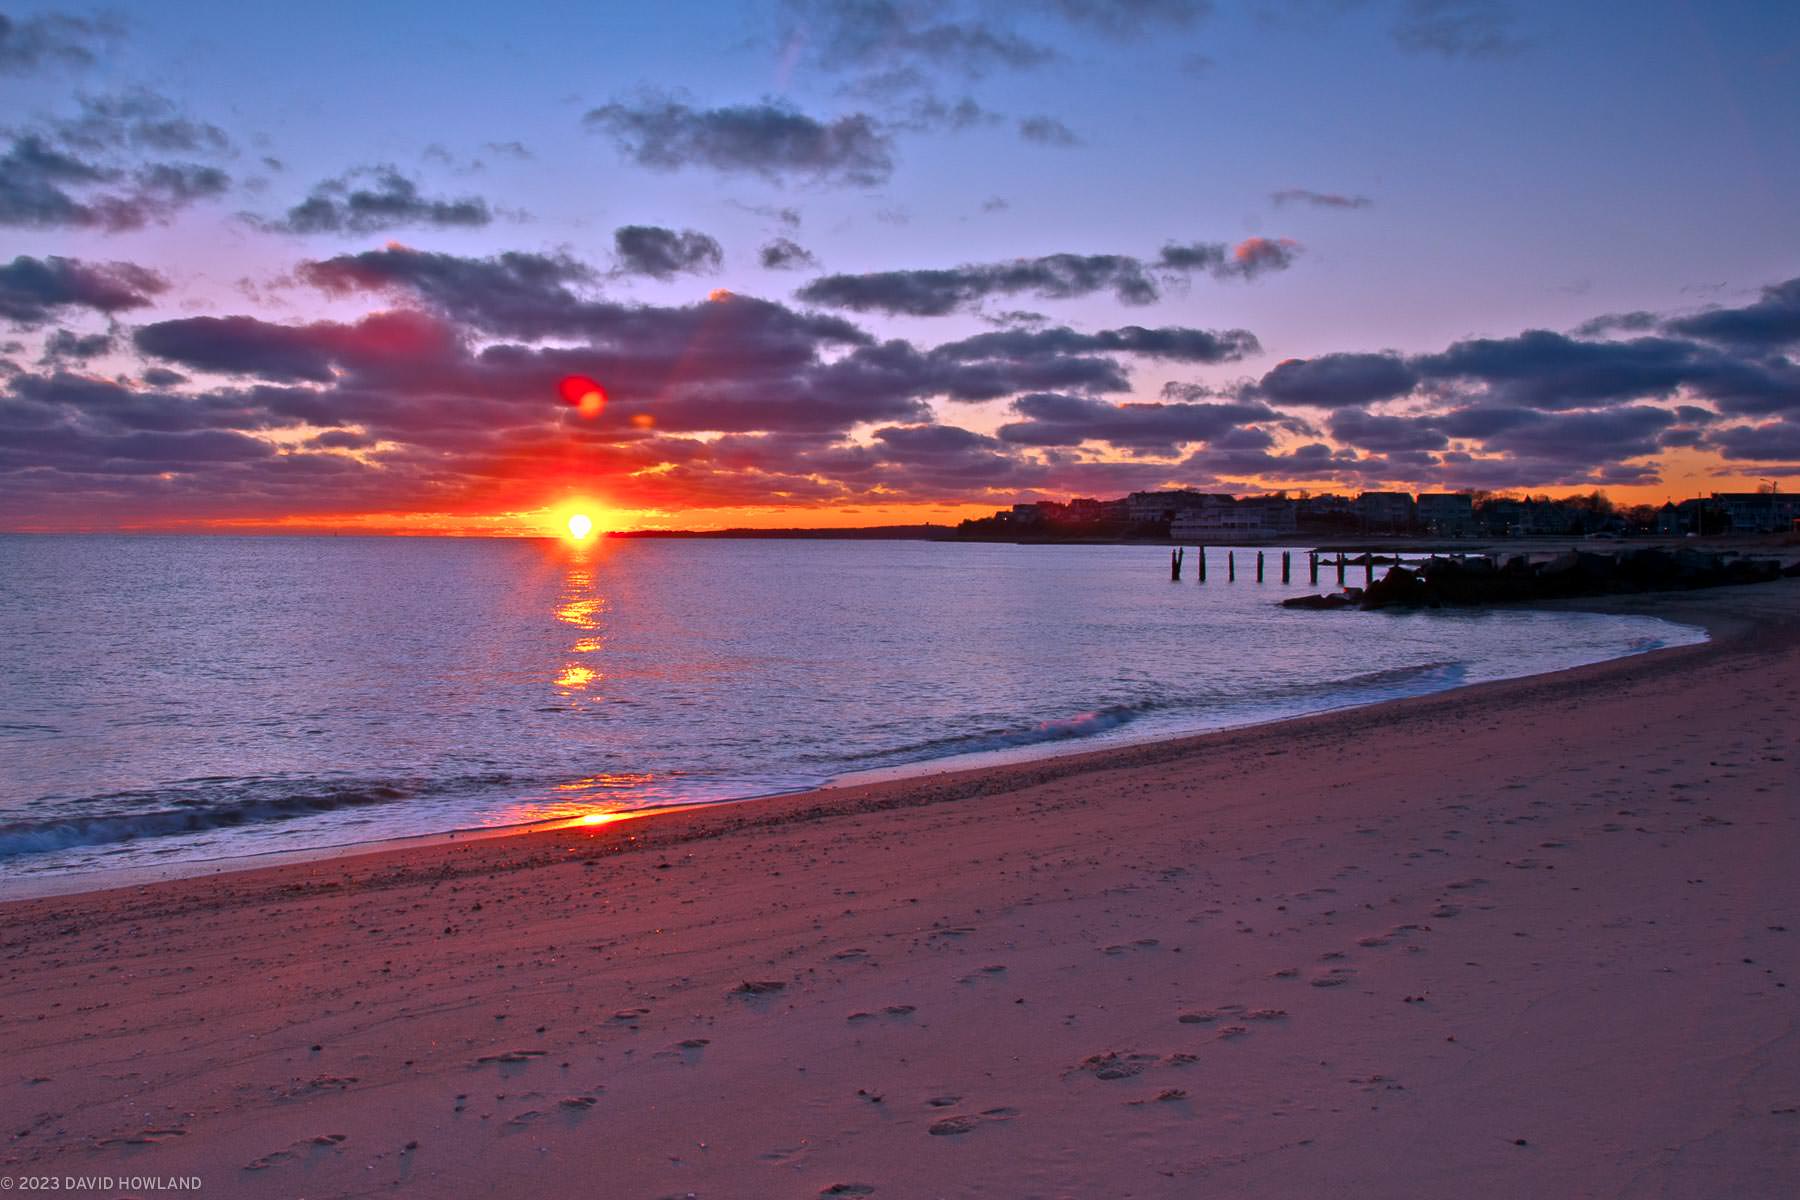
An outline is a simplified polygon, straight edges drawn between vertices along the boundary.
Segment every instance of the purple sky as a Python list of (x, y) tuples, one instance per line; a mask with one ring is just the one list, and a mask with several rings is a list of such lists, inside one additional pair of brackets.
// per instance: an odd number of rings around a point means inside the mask
[[(1023, 499), (1189, 483), (1215, 490), (1415, 488), (1590, 490), (1655, 501), (1800, 474), (1800, 140), (1800, 7), (1775, 3), (1530, 4), (1491, 0), (1025, 0), (633, 6), (318, 3), (286, 9), (192, 0), (126, 10), (0, 8), (0, 230), (0, 529), (277, 525), (507, 530), (538, 528), (574, 505), (612, 511), (611, 525), (840, 524), (956, 517)], [(610, 401), (597, 416), (561, 404), (556, 384), (572, 373), (599, 381)]]

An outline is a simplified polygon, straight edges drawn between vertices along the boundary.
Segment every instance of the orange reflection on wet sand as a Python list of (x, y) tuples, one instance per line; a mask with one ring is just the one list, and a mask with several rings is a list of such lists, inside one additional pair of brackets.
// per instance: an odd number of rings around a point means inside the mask
[[(618, 771), (599, 773), (554, 784), (553, 791), (562, 795), (546, 795), (517, 801), (508, 810), (495, 814), (494, 825), (539, 827), (550, 822), (556, 828), (599, 825), (652, 811), (664, 812), (691, 806), (669, 803), (674, 799), (669, 789), (655, 773)], [(635, 805), (627, 810), (613, 807), (621, 803)]]

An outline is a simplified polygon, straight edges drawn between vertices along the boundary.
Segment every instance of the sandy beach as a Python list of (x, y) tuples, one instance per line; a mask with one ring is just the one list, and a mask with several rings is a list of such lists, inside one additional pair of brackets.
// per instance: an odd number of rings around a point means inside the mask
[(57, 1179), (63, 1193), (146, 1196), (176, 1179), (212, 1196), (981, 1197), (1751, 1197), (1792, 1195), (1800, 1175), (1800, 738), (1800, 581), (1617, 601), (1612, 607), (1707, 625), (1713, 642), (1550, 675), (1174, 742), (543, 833), (375, 853), (0, 906), (0, 1110), (7, 1120), (0, 1176)]

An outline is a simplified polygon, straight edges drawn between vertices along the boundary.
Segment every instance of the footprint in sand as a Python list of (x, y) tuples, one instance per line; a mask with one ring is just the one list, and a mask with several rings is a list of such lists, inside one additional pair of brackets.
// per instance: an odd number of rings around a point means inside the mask
[(957, 1136), (969, 1133), (986, 1123), (1009, 1121), (1018, 1115), (1019, 1110), (1008, 1107), (997, 1107), (984, 1110), (978, 1114), (952, 1116), (933, 1122), (926, 1131), (932, 1136)]
[(1153, 938), (1145, 938), (1135, 940), (1129, 943), (1124, 943), (1107, 946), (1101, 952), (1110, 956), (1117, 956), (1131, 951), (1152, 949), (1160, 945), (1159, 939)]
[(1186, 1099), (1188, 1095), (1185, 1089), (1177, 1088), (1167, 1088), (1150, 1098), (1142, 1098), (1125, 1102), (1130, 1106), (1142, 1106), (1154, 1103), (1164, 1103), (1181, 1101)]
[(99, 1139), (95, 1145), (102, 1146), (114, 1144), (137, 1145), (152, 1145), (161, 1144), (166, 1138), (186, 1136), (187, 1131), (184, 1127), (152, 1127), (143, 1129), (136, 1134), (120, 1138)]
[(528, 1062), (532, 1059), (546, 1055), (547, 1051), (537, 1050), (519, 1049), (480, 1057), (476, 1060), (476, 1064), (515, 1064)]
[(334, 1149), (347, 1140), (347, 1135), (340, 1133), (318, 1135), (292, 1143), (290, 1147), (257, 1158), (243, 1168), (247, 1171), (264, 1170), (277, 1165), (297, 1159), (301, 1150), (310, 1147), (329, 1149)]
[(1141, 1073), (1158, 1060), (1156, 1055), (1134, 1052), (1108, 1052), (1090, 1055), (1075, 1067), (1072, 1071), (1092, 1073), (1097, 1079), (1110, 1081), (1133, 1077)]

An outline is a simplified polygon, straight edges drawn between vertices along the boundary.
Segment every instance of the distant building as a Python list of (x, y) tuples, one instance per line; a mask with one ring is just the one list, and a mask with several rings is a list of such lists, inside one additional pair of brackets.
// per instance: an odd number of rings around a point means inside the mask
[(1711, 509), (1722, 515), (1721, 526), (1727, 526), (1731, 532), (1783, 532), (1792, 530), (1800, 516), (1800, 494), (1783, 494), (1775, 492), (1750, 493), (1712, 493)]
[(1091, 498), (1077, 498), (1069, 500), (1068, 509), (1069, 520), (1087, 523), (1107, 521), (1124, 521), (1129, 519), (1129, 501), (1122, 500), (1103, 501)]
[(1017, 503), (1012, 506), (1011, 513), (1011, 524), (1018, 526), (1033, 526), (1040, 525), (1044, 522), (1045, 514), (1042, 507), (1037, 503)]
[(1357, 501), (1351, 497), (1333, 494), (1320, 494), (1301, 498), (1297, 503), (1299, 515), (1303, 518), (1320, 518), (1355, 517), (1358, 512)]
[(1568, 536), (1586, 532), (1586, 514), (1576, 507), (1557, 501), (1544, 501), (1528, 500), (1524, 502), (1519, 532), (1529, 535)]
[(1477, 524), (1486, 535), (1499, 537), (1518, 536), (1524, 532), (1525, 506), (1521, 501), (1504, 498), (1495, 498), (1486, 502), (1478, 512)]
[(1185, 541), (1203, 540), (1221, 535), (1236, 536), (1269, 536), (1296, 532), (1298, 506), (1294, 501), (1275, 497), (1258, 497), (1228, 505), (1216, 505), (1188, 511), (1177, 516), (1171, 524), (1171, 538)]
[(1359, 495), (1357, 502), (1358, 515), (1365, 529), (1373, 531), (1400, 531), (1410, 528), (1414, 523), (1415, 517), (1413, 496), (1403, 492), (1364, 492)]
[(1469, 536), (1475, 533), (1475, 519), (1472, 495), (1467, 493), (1422, 493), (1417, 496), (1415, 511), (1417, 522), (1428, 532), (1437, 536), (1456, 537)]
[(1183, 513), (1233, 503), (1234, 499), (1230, 495), (1201, 493), (1189, 490), (1153, 492), (1133, 492), (1127, 499), (1128, 518), (1138, 523), (1168, 521)]

